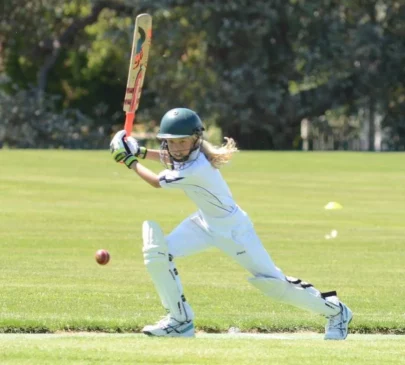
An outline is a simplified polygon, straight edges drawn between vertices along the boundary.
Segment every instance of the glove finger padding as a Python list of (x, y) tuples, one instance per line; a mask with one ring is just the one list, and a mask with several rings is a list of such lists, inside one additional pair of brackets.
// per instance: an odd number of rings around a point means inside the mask
[(140, 149), (138, 142), (136, 139), (130, 136), (125, 139), (124, 142), (127, 146), (130, 151), (130, 153), (136, 156), (139, 155)]
[(126, 133), (123, 129), (122, 131), (117, 132), (111, 141), (110, 146), (112, 151), (115, 150), (122, 149), (120, 148), (125, 148), (129, 154), (131, 152), (125, 142)]
[(126, 156), (131, 154), (131, 152), (125, 141), (126, 134), (125, 129), (121, 131), (117, 132), (113, 138), (110, 144), (110, 150), (115, 161), (118, 162), (122, 161)]
[[(116, 162), (123, 162), (130, 169), (132, 165), (137, 159), (135, 156), (139, 155), (141, 149), (138, 144), (138, 142), (132, 137), (126, 137), (126, 130), (122, 130), (117, 132), (113, 138), (110, 144), (110, 149), (113, 157)], [(145, 151), (142, 156), (146, 156), (146, 150), (144, 147)]]

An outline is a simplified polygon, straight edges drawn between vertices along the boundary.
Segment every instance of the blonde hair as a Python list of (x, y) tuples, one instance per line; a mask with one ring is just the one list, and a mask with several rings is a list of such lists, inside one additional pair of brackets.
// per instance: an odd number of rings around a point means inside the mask
[(214, 168), (218, 169), (229, 162), (231, 160), (233, 153), (238, 151), (235, 141), (231, 138), (225, 137), (226, 143), (219, 147), (213, 145), (209, 142), (205, 140), (202, 141), (201, 147), (201, 152), (203, 153)]

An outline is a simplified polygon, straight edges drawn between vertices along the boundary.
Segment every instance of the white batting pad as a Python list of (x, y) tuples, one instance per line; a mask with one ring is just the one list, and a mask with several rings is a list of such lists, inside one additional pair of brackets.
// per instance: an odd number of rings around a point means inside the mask
[(157, 222), (150, 221), (143, 222), (143, 246), (144, 262), (160, 297), (163, 305), (170, 313), (173, 318), (180, 322), (188, 321), (193, 319), (194, 315), (189, 305), (185, 302), (180, 281), (174, 263), (169, 260), (170, 256), (168, 252), (168, 247), (163, 232)]
[(339, 302), (335, 303), (324, 299), (319, 291), (312, 287), (303, 288), (301, 285), (297, 285), (290, 282), (272, 278), (261, 277), (248, 278), (249, 282), (268, 296), (278, 301), (320, 314), (329, 317), (338, 314), (340, 310)]

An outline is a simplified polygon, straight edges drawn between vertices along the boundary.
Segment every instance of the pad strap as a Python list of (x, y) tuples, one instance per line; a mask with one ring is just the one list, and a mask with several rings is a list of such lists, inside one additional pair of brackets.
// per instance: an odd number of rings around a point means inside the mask
[(274, 278), (266, 277), (255, 277), (249, 279), (249, 282), (268, 296), (276, 300), (307, 310), (329, 317), (338, 314), (340, 310), (339, 302), (337, 297), (332, 299), (326, 300), (325, 297), (332, 297), (336, 292), (321, 293), (315, 288), (311, 284), (303, 282), (299, 279), (289, 277), (286, 281)]

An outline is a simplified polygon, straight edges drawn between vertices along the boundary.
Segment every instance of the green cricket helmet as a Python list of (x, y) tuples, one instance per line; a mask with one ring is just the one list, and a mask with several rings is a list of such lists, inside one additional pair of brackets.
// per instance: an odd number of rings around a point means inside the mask
[[(162, 140), (160, 148), (162, 164), (168, 168), (173, 169), (181, 169), (185, 168), (187, 163), (195, 161), (198, 157), (203, 138), (203, 134), (204, 128), (200, 118), (194, 111), (186, 108), (176, 108), (168, 111), (162, 118), (157, 138)], [(193, 145), (184, 157), (180, 158), (176, 158), (170, 154), (167, 140), (170, 139), (191, 137), (192, 136), (197, 136), (197, 137)], [(164, 156), (168, 154), (171, 161), (167, 162)]]
[(185, 108), (174, 108), (176, 109), (169, 110), (163, 117), (160, 124), (160, 129), (157, 135), (157, 138), (162, 139), (168, 139), (181, 138), (188, 137), (193, 135), (202, 136), (204, 129), (202, 122), (198, 115), (193, 111), (189, 109)]

